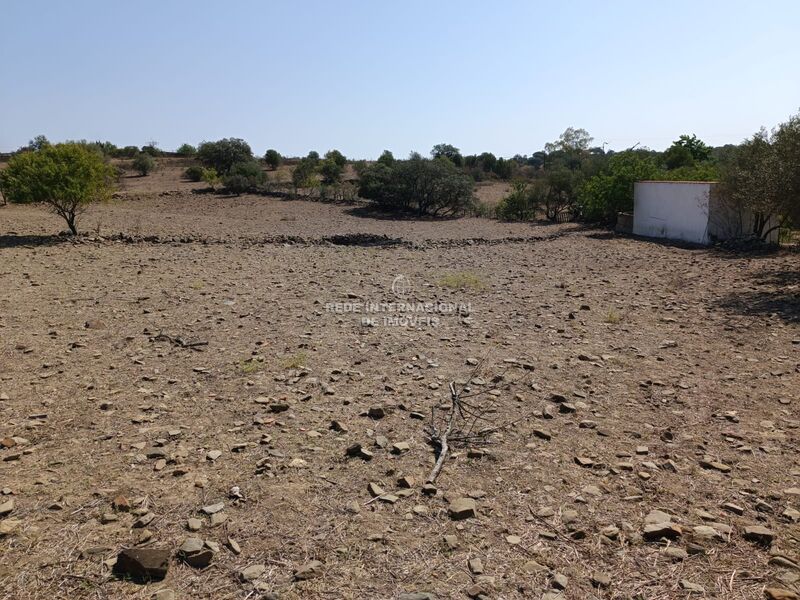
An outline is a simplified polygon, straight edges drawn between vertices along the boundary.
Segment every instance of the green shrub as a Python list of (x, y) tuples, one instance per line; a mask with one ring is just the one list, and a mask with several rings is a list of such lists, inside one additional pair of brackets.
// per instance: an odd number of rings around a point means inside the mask
[(187, 168), (184, 172), (184, 176), (190, 181), (195, 182), (199, 182), (203, 180), (204, 170), (201, 166), (194, 165)]
[(202, 180), (210, 186), (213, 191), (220, 182), (220, 177), (215, 168), (207, 168), (203, 169)]
[(324, 159), (319, 166), (319, 171), (322, 177), (323, 184), (330, 185), (335, 184), (340, 182), (345, 169), (332, 159)]
[(118, 149), (112, 154), (116, 158), (133, 158), (140, 152), (138, 147), (134, 146), (126, 146)]
[(659, 179), (661, 172), (652, 157), (644, 156), (635, 152), (627, 151), (618, 153), (612, 156), (603, 172), (590, 178), (581, 188), (578, 202), (583, 217), (591, 221), (600, 221), (615, 224), (617, 212), (624, 212), (633, 210), (633, 194), (634, 182), (642, 180)]
[(395, 162), (395, 158), (392, 152), (388, 150), (384, 150), (383, 152), (377, 160), (378, 163), (384, 164), (388, 166), (392, 166)]
[(72, 234), (77, 234), (76, 219), (91, 203), (108, 199), (113, 191), (116, 173), (114, 168), (106, 162), (99, 151), (77, 142), (46, 146), (35, 152), (27, 152), (15, 155), (9, 160), (7, 168), (0, 172), (0, 189), (8, 202), (17, 203), (42, 202), (65, 220)]
[(442, 143), (434, 146), (431, 151), (431, 156), (434, 158), (445, 158), (455, 165), (459, 167), (463, 165), (463, 159), (459, 149), (450, 144)]
[(187, 143), (183, 143), (175, 152), (180, 156), (192, 156), (196, 154), (197, 150), (195, 147)]
[(307, 157), (300, 160), (292, 172), (292, 182), (295, 188), (295, 194), (299, 188), (312, 187), (316, 182), (315, 176), (317, 168), (318, 158), (316, 160), (312, 157)]
[(234, 164), (230, 169), (229, 173), (224, 176), (222, 180), (223, 186), (230, 192), (239, 195), (242, 193), (253, 191), (265, 182), (265, 175), (257, 161), (253, 160)]
[(152, 156), (143, 152), (135, 156), (132, 167), (142, 176), (147, 176), (150, 172), (154, 170), (156, 166), (156, 162)]
[(253, 161), (253, 154), (251, 148), (244, 140), (236, 138), (226, 138), (215, 142), (202, 142), (198, 148), (197, 153), (197, 157), (206, 167), (215, 169), (219, 173), (225, 175), (229, 174), (233, 166), (238, 163)]
[(443, 156), (435, 159), (425, 159), (417, 154), (413, 154), (407, 161), (397, 161), (391, 166), (384, 163), (376, 163), (364, 169), (360, 179), (359, 193), (362, 197), (373, 201), (384, 210), (395, 212), (414, 212), (419, 215), (448, 216), (462, 214), (473, 205), (473, 181), (456, 167), (450, 159)]
[(499, 219), (511, 221), (526, 221), (535, 219), (538, 203), (536, 195), (527, 182), (521, 181), (517, 181), (512, 186), (512, 190), (498, 205), (496, 209), (496, 214)]
[(472, 215), (476, 217), (491, 218), (498, 215), (498, 209), (499, 205), (495, 207), (488, 204), (488, 203), (480, 201), (476, 201), (472, 207)]
[(162, 155), (164, 153), (160, 149), (156, 147), (155, 142), (142, 146), (141, 151), (143, 153), (151, 156), (152, 157), (157, 157)]
[(277, 169), (281, 165), (282, 161), (282, 157), (278, 151), (273, 149), (268, 149), (265, 154), (264, 159), (267, 166), (273, 170)]
[(326, 152), (324, 159), (332, 161), (340, 167), (343, 168), (346, 166), (347, 160), (345, 156), (339, 151), (335, 149)]

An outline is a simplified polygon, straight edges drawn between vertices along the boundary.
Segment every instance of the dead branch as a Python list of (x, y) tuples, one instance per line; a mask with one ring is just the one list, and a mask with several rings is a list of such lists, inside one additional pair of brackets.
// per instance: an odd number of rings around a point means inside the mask
[(493, 392), (501, 387), (510, 388), (515, 382), (505, 382), (505, 374), (510, 366), (500, 375), (492, 379), (494, 385), (474, 392), (470, 386), (486, 359), (482, 359), (475, 367), (466, 383), (460, 386), (454, 381), (449, 384), (450, 396), (450, 405), (441, 425), (437, 426), (436, 407), (431, 408), (431, 420), (427, 431), (429, 442), (436, 448), (437, 458), (433, 468), (426, 480), (432, 484), (440, 474), (451, 448), (455, 446), (479, 446), (491, 444), (491, 435), (524, 420), (525, 416), (512, 421), (498, 424), (491, 419), (489, 415), (495, 412), (497, 400)]
[(209, 345), (207, 341), (198, 341), (190, 342), (178, 337), (172, 337), (162, 332), (157, 335), (150, 338), (150, 342), (161, 341), (167, 341), (181, 348), (190, 349), (196, 351), (202, 351), (200, 347)]
[(432, 470), (427, 479), (428, 483), (433, 483), (440, 473), (449, 450), (449, 437), (452, 433), (455, 421), (459, 411), (459, 399), (454, 382), (451, 382), (449, 387), (451, 395), (451, 407), (446, 429), (441, 435), (439, 435), (434, 422), (432, 412), (432, 432), (435, 437), (433, 438), (438, 447), (438, 458)]

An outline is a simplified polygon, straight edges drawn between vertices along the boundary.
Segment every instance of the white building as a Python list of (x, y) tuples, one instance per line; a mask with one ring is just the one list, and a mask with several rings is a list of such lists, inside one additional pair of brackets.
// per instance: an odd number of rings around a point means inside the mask
[[(700, 244), (709, 244), (715, 241), (746, 236), (752, 230), (753, 216), (748, 210), (731, 206), (713, 192), (716, 183), (705, 182), (662, 181), (641, 181), (634, 184), (633, 234), (642, 236), (678, 240)], [(770, 234), (768, 241), (778, 243), (778, 229)]]

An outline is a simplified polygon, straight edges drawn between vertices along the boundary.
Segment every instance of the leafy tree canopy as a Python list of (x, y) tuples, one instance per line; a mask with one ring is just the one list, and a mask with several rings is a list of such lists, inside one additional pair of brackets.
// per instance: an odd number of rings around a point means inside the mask
[(6, 169), (0, 172), (0, 188), (8, 202), (25, 203), (40, 202), (49, 206), (51, 210), (63, 218), (73, 234), (77, 234), (76, 218), (91, 203), (108, 199), (113, 191), (116, 172), (97, 149), (77, 142), (43, 146), (38, 151), (16, 154), (11, 158)]

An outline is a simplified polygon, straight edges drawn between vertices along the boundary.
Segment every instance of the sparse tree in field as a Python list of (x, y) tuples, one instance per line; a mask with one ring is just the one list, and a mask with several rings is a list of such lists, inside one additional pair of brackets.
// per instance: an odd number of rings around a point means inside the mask
[(327, 160), (331, 160), (341, 167), (344, 168), (347, 162), (346, 157), (338, 150), (334, 149), (327, 152), (324, 157)]
[(319, 154), (317, 151), (311, 150), (307, 155), (305, 159), (315, 167), (317, 166), (321, 159)]
[(161, 156), (163, 153), (158, 147), (158, 141), (150, 141), (145, 145), (141, 147), (141, 152), (149, 155), (153, 157)]
[(404, 161), (396, 161), (392, 166), (382, 163), (376, 163), (364, 169), (359, 182), (359, 195), (374, 202), (384, 210), (395, 212), (413, 212), (420, 216), (428, 215), (437, 216), (452, 216), (462, 214), (473, 205), (473, 181), (446, 158), (426, 159), (412, 152), (411, 158)]
[(377, 160), (377, 163), (383, 164), (388, 166), (392, 166), (395, 162), (395, 158), (392, 152), (388, 150), (384, 150), (383, 152)]
[(183, 143), (175, 152), (180, 156), (185, 157), (194, 156), (198, 150), (194, 146), (187, 143)]
[(319, 160), (317, 155), (317, 159), (307, 157), (300, 160), (292, 172), (292, 183), (295, 189), (295, 195), (297, 195), (300, 188), (312, 187), (316, 182), (315, 177)]
[(198, 146), (197, 157), (206, 168), (212, 168), (216, 170), (218, 174), (224, 175), (229, 173), (234, 164), (245, 162), (253, 161), (253, 153), (248, 143), (241, 139), (235, 138), (227, 138), (213, 142), (203, 142)]
[(346, 164), (346, 158), (339, 150), (331, 150), (326, 153), (324, 158), (319, 165), (319, 170), (325, 185), (332, 185), (341, 182), (342, 177)]
[(545, 150), (548, 154), (555, 152), (563, 152), (571, 154), (584, 152), (588, 150), (593, 139), (585, 129), (569, 127), (558, 137), (560, 138), (554, 142), (545, 144)]
[(27, 203), (40, 202), (49, 206), (51, 210), (65, 220), (72, 234), (77, 234), (76, 218), (92, 203), (108, 199), (113, 191), (116, 172), (114, 168), (105, 161), (101, 153), (82, 144), (66, 143), (42, 147), (39, 151), (17, 154), (11, 158), (6, 169), (0, 172), (0, 188), (10, 203)]
[(282, 157), (278, 151), (274, 149), (268, 149), (265, 154), (264, 158), (265, 162), (270, 169), (275, 170), (281, 165), (282, 161)]
[(444, 157), (451, 161), (455, 166), (460, 167), (463, 165), (463, 158), (458, 148), (450, 144), (445, 143), (441, 143), (434, 146), (431, 151), (431, 156), (434, 158), (439, 158)]
[(135, 170), (142, 176), (146, 176), (156, 168), (156, 161), (151, 155), (141, 151), (134, 159), (132, 165)]
[(322, 182), (326, 185), (332, 185), (341, 182), (342, 177), (344, 170), (344, 168), (338, 164), (335, 160), (326, 158), (319, 164), (319, 171), (322, 177)]

